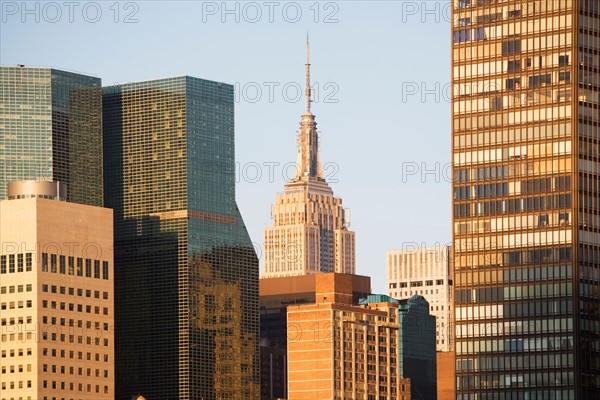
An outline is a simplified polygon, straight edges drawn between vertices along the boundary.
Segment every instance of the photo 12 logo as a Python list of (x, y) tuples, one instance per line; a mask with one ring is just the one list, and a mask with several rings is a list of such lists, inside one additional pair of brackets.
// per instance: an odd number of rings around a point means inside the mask
[(90, 23), (97, 23), (103, 20), (107, 20), (117, 23), (139, 23), (137, 16), (140, 8), (138, 2), (79, 2), (75, 1), (57, 2), (28, 2), (2, 1), (0, 9), (2, 23), (14, 21), (25, 23), (58, 23), (62, 22), (73, 23), (83, 22)]
[(277, 22), (294, 23), (302, 22), (325, 23), (339, 23), (338, 15), (340, 8), (339, 3), (335, 2), (280, 2), (276, 1), (256, 2), (243, 2), (229, 1), (227, 2), (202, 2), (202, 22), (241, 23), (250, 23), (252, 24), (262, 22), (273, 23)]
[[(243, 102), (252, 103), (264, 102), (273, 103), (277, 101), (283, 101), (289, 103), (296, 103), (304, 99), (304, 88), (297, 82), (237, 82), (234, 84), (235, 90), (235, 103)], [(318, 82), (314, 82), (311, 87), (311, 101), (314, 103), (339, 103), (337, 96), (340, 90), (339, 85), (335, 82), (326, 82), (322, 85)]]

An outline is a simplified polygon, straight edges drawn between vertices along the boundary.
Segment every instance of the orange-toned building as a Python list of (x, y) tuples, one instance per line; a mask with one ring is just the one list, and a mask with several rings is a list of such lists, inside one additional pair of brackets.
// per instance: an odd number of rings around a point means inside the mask
[(20, 182), (8, 190), (9, 200), (0, 201), (0, 317), (1, 321), (0, 364), (1, 399), (114, 399), (113, 278), (113, 235), (112, 210), (104, 208), (65, 202), (66, 189), (56, 182)]
[(288, 400), (377, 399), (384, 397), (391, 400), (410, 400), (410, 381), (400, 376), (400, 332), (398, 304), (386, 301), (354, 306), (351, 275), (329, 274), (316, 274), (315, 279), (315, 300), (314, 304), (290, 305), (287, 310)]
[(324, 279), (330, 279), (329, 284), (337, 285), (336, 291), (340, 293), (347, 293), (345, 301), (357, 304), (360, 299), (368, 296), (371, 292), (370, 278), (365, 276), (346, 274), (311, 274), (297, 276), (259, 279), (260, 302), (261, 352), (261, 400), (268, 400), (287, 398), (287, 309), (288, 305), (313, 304), (317, 299), (317, 286), (321, 287)]
[(437, 400), (456, 400), (455, 381), (455, 354), (452, 350), (448, 352), (436, 352), (437, 360)]

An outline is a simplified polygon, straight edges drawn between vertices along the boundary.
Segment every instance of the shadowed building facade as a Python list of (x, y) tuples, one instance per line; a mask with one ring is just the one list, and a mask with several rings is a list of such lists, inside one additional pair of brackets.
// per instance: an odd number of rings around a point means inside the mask
[(115, 224), (116, 339), (117, 397), (126, 398), (139, 393), (148, 398), (197, 399), (255, 399), (259, 397), (258, 356), (259, 317), (258, 308), (258, 261), (235, 200), (234, 151), (234, 102), (233, 86), (189, 77), (177, 77), (158, 80), (106, 87), (103, 92), (106, 205), (114, 208)]
[(6, 199), (7, 182), (28, 180), (59, 181), (68, 185), (68, 201), (96, 206), (103, 206), (102, 153), (102, 91), (100, 78), (48, 68), (17, 67), (0, 67), (0, 160), (0, 200)]
[(400, 375), (411, 380), (411, 400), (437, 400), (436, 336), (436, 317), (430, 314), (428, 303), (422, 295), (414, 295), (409, 298), (398, 301), (399, 321), (401, 331), (400, 336)]
[(598, 314), (600, 298), (599, 279), (600, 253), (600, 130), (599, 94), (600, 82), (600, 2), (584, 0), (523, 1), (454, 0), (452, 10), (453, 137), (454, 201), (453, 222), (457, 400), (559, 399), (579, 400), (600, 398), (600, 325)]

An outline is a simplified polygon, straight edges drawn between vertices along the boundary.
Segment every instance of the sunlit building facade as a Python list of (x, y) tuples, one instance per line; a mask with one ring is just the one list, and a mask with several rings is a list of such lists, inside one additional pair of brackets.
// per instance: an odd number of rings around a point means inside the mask
[(294, 178), (285, 184), (284, 193), (277, 194), (275, 203), (272, 208), (273, 226), (264, 229), (265, 272), (260, 275), (266, 278), (308, 274), (321, 272), (356, 273), (355, 249), (355, 236), (353, 231), (348, 230), (349, 222), (348, 211), (343, 208), (341, 198), (335, 197), (331, 188), (325, 180), (319, 154), (319, 139), (315, 117), (310, 108), (311, 98), (309, 48), (307, 44), (306, 85), (306, 108), (301, 120), (298, 136), (298, 152)]
[[(358, 305), (353, 303), (352, 276), (346, 275), (344, 280), (335, 279), (337, 274), (319, 274), (314, 304), (291, 305), (287, 307), (288, 400), (340, 400), (344, 399), (367, 400), (376, 399), (411, 400), (411, 381), (402, 375), (402, 331), (398, 301), (383, 295), (369, 296)], [(435, 361), (434, 325), (432, 320), (430, 327), (431, 352)]]
[(453, 139), (454, 192), (453, 211), (457, 399), (595, 399), (600, 397), (600, 322), (598, 318), (600, 249), (599, 126), (600, 44), (599, 1), (539, 0), (532, 1), (454, 0), (452, 13)]
[(105, 205), (114, 208), (115, 223), (116, 363), (117, 376), (116, 389), (117, 398), (127, 398), (140, 394), (149, 399), (255, 399), (259, 398), (258, 363), (259, 358), (258, 261), (235, 200), (234, 143), (234, 95), (232, 86), (190, 77), (171, 78), (106, 87), (103, 93), (103, 115), (105, 170)]
[[(287, 307), (291, 305), (313, 304), (317, 302), (317, 295), (325, 290), (333, 291), (344, 294), (343, 303), (356, 304), (361, 300), (371, 294), (371, 282), (369, 277), (352, 274), (317, 274), (297, 275), (265, 279), (260, 279), (259, 284), (260, 306), (260, 327), (261, 389), (261, 400), (288, 399), (288, 360), (287, 356), (288, 340)], [(292, 333), (292, 338), (296, 333), (295, 329)], [(323, 288), (335, 288), (333, 290)]]
[(0, 67), (0, 200), (6, 199), (7, 182), (24, 180), (60, 181), (68, 185), (68, 202), (99, 206), (103, 205), (102, 154), (102, 91), (100, 78), (49, 68), (26, 67), (20, 65), (13, 67)]
[(7, 192), (9, 200), (0, 201), (0, 313), (1, 324), (0, 359), (0, 396), (1, 400), (100, 399), (114, 399), (114, 356), (113, 235), (112, 210), (64, 201), (67, 195), (66, 185), (56, 182), (29, 182), (12, 182)]
[(426, 298), (430, 307), (430, 313), (436, 317), (436, 351), (450, 351), (454, 349), (453, 338), (454, 334), (453, 315), (452, 256), (452, 250), (450, 246), (438, 246), (406, 248), (399, 250), (391, 250), (387, 252), (387, 276), (388, 296), (405, 299), (418, 294)]

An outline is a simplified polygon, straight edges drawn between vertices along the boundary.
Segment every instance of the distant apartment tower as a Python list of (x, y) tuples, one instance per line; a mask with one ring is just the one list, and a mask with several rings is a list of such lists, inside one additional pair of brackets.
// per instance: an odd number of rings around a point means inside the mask
[(301, 120), (298, 136), (298, 153), (295, 176), (292, 180), (285, 184), (285, 192), (276, 196), (276, 201), (272, 208), (273, 226), (265, 228), (264, 237), (265, 271), (260, 277), (276, 277), (324, 272), (355, 273), (355, 233), (347, 229), (349, 225), (349, 216), (342, 206), (341, 198), (333, 196), (333, 191), (325, 180), (319, 156), (319, 139), (314, 116), (310, 110), (311, 100), (309, 46), (307, 41), (306, 86), (306, 108)]
[[(358, 305), (354, 303), (349, 278), (344, 282), (336, 278), (336, 274), (319, 274), (316, 289), (316, 301), (312, 304), (291, 305), (287, 307), (288, 363), (288, 400), (332, 400), (353, 399), (357, 400), (386, 399), (407, 400), (411, 398), (411, 381), (401, 376), (402, 342), (398, 301), (383, 295), (365, 301)], [(435, 361), (434, 325), (430, 324), (431, 349)]]
[(457, 399), (547, 399), (579, 400), (600, 398), (600, 325), (598, 321), (600, 246), (600, 163), (599, 99), (600, 81), (600, 2), (583, 0), (523, 1), (455, 0), (452, 7), (453, 145), (453, 234), (455, 294)]
[(322, 291), (324, 287), (335, 287), (337, 292), (346, 293), (351, 304), (358, 304), (359, 300), (368, 296), (371, 292), (370, 278), (365, 276), (346, 274), (309, 274), (294, 276), (264, 279), (259, 280), (260, 308), (260, 314), (261, 400), (267, 400), (284, 399), (288, 397), (288, 377), (287, 368), (288, 364), (287, 351), (288, 334), (287, 325), (287, 307), (291, 305), (314, 304), (317, 300), (317, 293)]
[(102, 98), (101, 79), (94, 77), (48, 68), (0, 67), (0, 182), (0, 200), (6, 199), (8, 182), (25, 180), (60, 181), (68, 185), (68, 201), (97, 206), (103, 206), (102, 153)]
[(450, 246), (441, 246), (421, 247), (416, 245), (399, 250), (392, 250), (387, 252), (387, 281), (388, 293), (392, 298), (405, 299), (417, 294), (423, 296), (428, 301), (430, 308), (430, 313), (436, 317), (436, 351), (453, 351), (453, 297), (452, 274), (452, 252)]
[(10, 183), (7, 191), (9, 200), (0, 201), (0, 254), (1, 382), (0, 395), (2, 399), (21, 399), (26, 400), (72, 398), (87, 400), (114, 398), (114, 346), (113, 327), (114, 323), (113, 292), (113, 235), (112, 210), (86, 205), (65, 202), (67, 187), (59, 182), (29, 182)]
[(106, 205), (114, 209), (115, 222), (116, 364), (117, 373), (116, 398), (129, 398), (140, 393), (150, 399), (256, 399), (259, 395), (259, 357), (258, 260), (235, 200), (234, 143), (234, 93), (231, 85), (184, 76), (108, 87), (103, 91), (103, 111)]

